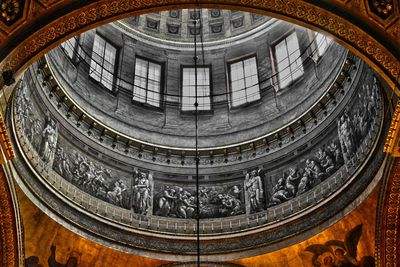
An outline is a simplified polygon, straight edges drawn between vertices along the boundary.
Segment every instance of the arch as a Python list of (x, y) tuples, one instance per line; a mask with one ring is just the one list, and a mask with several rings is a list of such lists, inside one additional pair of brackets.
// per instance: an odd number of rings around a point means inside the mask
[[(391, 1), (395, 6), (391, 15), (387, 18), (383, 19), (372, 13), (367, 0), (332, 0), (328, 1), (296, 0), (243, 0), (239, 2), (235, 0), (149, 0), (143, 1), (125, 0), (75, 1), (71, 0), (57, 1), (25, 0), (23, 15), (12, 24), (0, 20), (0, 70), (11, 70), (18, 75), (31, 63), (68, 38), (95, 27), (115, 20), (134, 15), (167, 9), (200, 7), (227, 8), (254, 12), (290, 21), (327, 34), (365, 60), (378, 72), (395, 91), (400, 96), (398, 81), (400, 74), (400, 19), (398, 1)], [(390, 207), (388, 198), (384, 204), (385, 218), (388, 218), (389, 208), (394, 208), (396, 221), (395, 225), (384, 225), (381, 238), (381, 252), (380, 256), (382, 267), (385, 263), (386, 253), (389, 254), (389, 260), (395, 259), (398, 239), (384, 239), (389, 237), (393, 238), (392, 234), (399, 226), (398, 205)], [(397, 160), (391, 174), (386, 191), (394, 194), (387, 194), (387, 198), (398, 196), (398, 174), (400, 161)], [(0, 191), (8, 193), (0, 198), (2, 202), (9, 200), (9, 195), (4, 175), (0, 175)], [(10, 257), (16, 261), (16, 251), (6, 254), (5, 246), (1, 246), (3, 258)], [(35, 9), (34, 5), (42, 5), (42, 11)], [(4, 225), (12, 225), (15, 220), (11, 220)], [(10, 242), (17, 244), (15, 240)]]
[[(319, 31), (326, 33), (369, 63), (387, 82), (400, 95), (400, 91), (395, 85), (400, 74), (399, 41), (396, 37), (400, 30), (400, 25), (396, 24), (396, 29), (392, 29), (393, 17), (398, 17), (398, 8), (393, 0), (394, 6), (390, 19), (370, 20), (376, 17), (368, 15), (369, 6), (368, 1), (341, 1), (337, 0), (327, 1), (273, 0), (269, 1), (253, 0), (224, 0), (220, 1), (212, 0), (165, 0), (129, 1), (117, 0), (83, 1), (72, 5), (72, 1), (64, 1), (50, 1), (45, 11), (41, 12), (37, 11), (36, 17), (30, 17), (28, 12), (24, 19), (24, 23), (19, 22), (14, 31), (10, 25), (10, 31), (2, 45), (0, 43), (0, 69), (14, 71), (17, 75), (22, 72), (24, 68), (61, 42), (79, 33), (109, 22), (129, 16), (169, 9), (203, 7), (238, 9), (238, 10), (254, 12), (282, 19)], [(26, 1), (25, 8), (32, 9), (33, 1)], [(388, 36), (387, 32), (393, 33)], [(39, 2), (49, 2), (37, 0)]]

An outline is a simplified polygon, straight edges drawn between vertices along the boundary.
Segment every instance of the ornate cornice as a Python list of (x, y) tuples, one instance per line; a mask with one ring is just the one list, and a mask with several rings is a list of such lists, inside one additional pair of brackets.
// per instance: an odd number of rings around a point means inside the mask
[(1, 262), (1, 266), (19, 266), (19, 262), (18, 235), (18, 231), (16, 225), (16, 220), (15, 216), (13, 203), (8, 183), (4, 173), (3, 166), (0, 166), (0, 211), (0, 242)]
[(400, 157), (400, 145), (399, 141), (400, 137), (400, 101), (396, 106), (392, 119), (391, 124), (387, 138), (384, 148), (384, 152), (390, 154), (395, 157)]
[(2, 165), (5, 161), (6, 160), (10, 160), (14, 159), (14, 153), (12, 147), (7, 131), (4, 121), (2, 116), (0, 114), (0, 143), (2, 150), (4, 154), (5, 159), (3, 159), (3, 154), (1, 157), (0, 162)]
[(379, 266), (393, 267), (398, 266), (399, 258), (398, 260), (400, 245), (400, 240), (399, 236), (400, 228), (400, 158), (396, 158), (392, 167), (388, 181), (385, 189), (385, 193), (383, 201), (383, 208), (380, 227), (380, 240), (378, 240), (378, 246), (380, 246), (379, 261)]

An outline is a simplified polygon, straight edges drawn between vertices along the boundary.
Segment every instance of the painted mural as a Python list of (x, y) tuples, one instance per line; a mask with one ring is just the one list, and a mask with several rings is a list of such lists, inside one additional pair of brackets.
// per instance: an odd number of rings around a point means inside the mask
[(312, 261), (312, 266), (317, 267), (323, 266), (330, 267), (375, 267), (375, 261), (374, 257), (370, 256), (364, 256), (359, 258), (357, 254), (357, 246), (361, 237), (363, 225), (359, 224), (349, 231), (344, 238), (344, 240), (330, 240), (322, 244), (314, 244), (307, 247), (307, 248), (304, 250), (313, 254)]
[(379, 108), (379, 91), (376, 78), (374, 76), (372, 89), (368, 84), (361, 87), (355, 98), (354, 104), (343, 112), (337, 120), (337, 129), (335, 133), (322, 144), (318, 144), (312, 151), (296, 162), (292, 165), (284, 168), (271, 179), (273, 186), (270, 191), (269, 206), (273, 206), (282, 203), (299, 195), (309, 190), (328, 178), (344, 165), (350, 166), (356, 164), (356, 154), (362, 143), (370, 131), (372, 126), (379, 117), (378, 106)]
[[(243, 186), (240, 184), (219, 185), (207, 184), (209, 185), (202, 184), (199, 191), (199, 214), (200, 218), (214, 218), (232, 216), (245, 213)], [(194, 218), (196, 213), (197, 205), (196, 191), (194, 186), (181, 186), (163, 182), (155, 183), (154, 210), (153, 215), (176, 218)]]
[(358, 165), (356, 154), (379, 117), (380, 96), (377, 79), (373, 77), (358, 89), (350, 105), (339, 115), (335, 124), (331, 125), (316, 144), (297, 155), (294, 160), (285, 162), (278, 167), (270, 167), (267, 162), (261, 166), (244, 170), (240, 173), (231, 173), (232, 181), (220, 183), (207, 182), (200, 185), (199, 200), (196, 196), (194, 182), (180, 185), (166, 182), (160, 177), (155, 176), (147, 170), (142, 170), (134, 166), (129, 166), (130, 171), (122, 171), (99, 157), (91, 156), (81, 147), (60, 133), (56, 120), (49, 115), (47, 111), (42, 111), (28, 92), (24, 80), (20, 83), (16, 98), (15, 109), (19, 127), (28, 141), (36, 152), (44, 169), (53, 171), (81, 190), (101, 200), (144, 216), (152, 215), (175, 218), (194, 218), (199, 201), (199, 214), (201, 218), (217, 218), (248, 214), (255, 214), (299, 196), (308, 191), (327, 179), (344, 166), (354, 166)]
[(137, 192), (137, 185), (133, 184), (137, 181), (137, 175), (132, 176), (128, 173), (105, 167), (104, 164), (86, 155), (79, 151), (75, 150), (76, 148), (68, 142), (60, 139), (57, 145), (53, 167), (54, 171), (66, 179), (66, 180), (85, 192), (99, 199), (109, 202), (109, 203), (123, 208), (130, 209), (133, 207), (133, 202), (137, 200), (132, 198), (133, 192)]

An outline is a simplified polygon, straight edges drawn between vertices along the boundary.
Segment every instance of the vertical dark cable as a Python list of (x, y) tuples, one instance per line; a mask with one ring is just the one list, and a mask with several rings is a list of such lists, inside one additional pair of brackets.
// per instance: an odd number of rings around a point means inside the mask
[[(194, 26), (194, 55), (193, 59), (195, 64), (195, 104), (194, 102), (195, 110), (195, 150), (196, 172), (196, 211), (197, 233), (197, 263), (198, 267), (200, 267), (200, 214), (199, 186), (199, 166), (198, 143), (198, 108), (197, 73), (197, 62), (198, 58), (197, 53), (197, 37), (196, 39), (197, 31), (196, 27), (197, 21), (197, 16), (193, 22)], [(196, 9), (194, 9), (194, 13), (196, 16)]]

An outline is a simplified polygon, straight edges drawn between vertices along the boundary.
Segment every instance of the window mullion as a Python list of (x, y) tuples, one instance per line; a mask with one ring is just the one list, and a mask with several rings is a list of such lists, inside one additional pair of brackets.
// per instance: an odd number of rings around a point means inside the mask
[(146, 61), (146, 71), (147, 69), (146, 78), (146, 88), (145, 101), (143, 102), (148, 103), (148, 96), (149, 84), (148, 86), (149, 82), (149, 61)]

